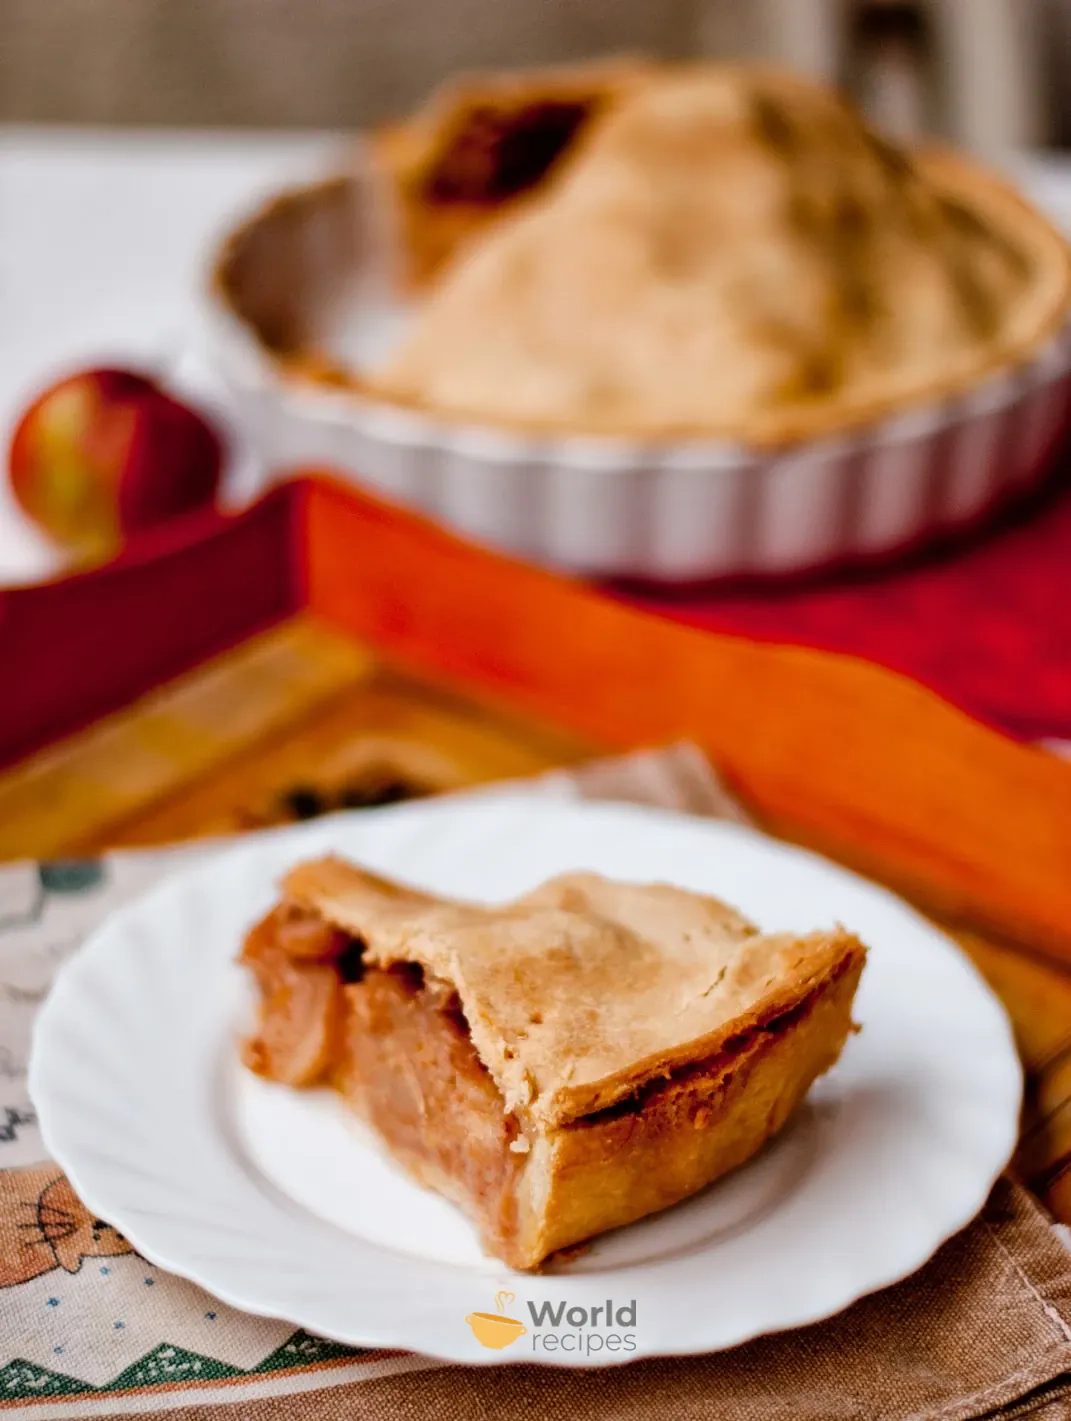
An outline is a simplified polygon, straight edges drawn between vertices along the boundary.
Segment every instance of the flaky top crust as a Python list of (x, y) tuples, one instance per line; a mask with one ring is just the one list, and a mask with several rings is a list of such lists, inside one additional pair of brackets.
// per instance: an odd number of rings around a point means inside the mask
[(411, 961), (456, 990), (477, 1052), (503, 1094), (506, 1107), (537, 1125), (559, 1126), (613, 1105), (656, 1077), (719, 1053), (733, 1037), (791, 1011), (820, 986), (866, 955), (860, 941), (842, 929), (802, 936), (763, 933), (719, 900), (662, 884), (622, 884), (591, 873), (566, 873), (507, 905), (486, 907), (443, 899), (404, 887), (333, 857), (299, 865), (284, 878), (284, 894), (364, 942), (366, 961), (381, 967)]
[[(878, 138), (834, 93), (763, 65), (652, 67), (624, 83), (589, 81), (606, 99), (600, 111), (536, 190), (470, 243), (462, 243), (391, 358), (367, 382), (374, 396), (456, 418), (525, 429), (654, 438), (727, 438), (774, 446), (883, 417), (916, 402), (950, 397), (994, 371), (1027, 359), (1061, 326), (1071, 307), (1071, 263), (1064, 238), (985, 169), (942, 151), (908, 152)], [(434, 104), (414, 125), (423, 136), (443, 109)], [(528, 76), (533, 100), (550, 91), (545, 75)]]

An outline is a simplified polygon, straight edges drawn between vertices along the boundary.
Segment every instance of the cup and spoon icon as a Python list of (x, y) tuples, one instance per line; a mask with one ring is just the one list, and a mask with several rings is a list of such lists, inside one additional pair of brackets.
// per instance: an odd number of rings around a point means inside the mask
[(496, 1313), (478, 1312), (470, 1313), (465, 1319), (477, 1340), (483, 1347), (499, 1350), (510, 1345), (528, 1331), (523, 1323), (505, 1314), (506, 1306), (515, 1300), (515, 1294), (507, 1291), (500, 1291), (495, 1295)]

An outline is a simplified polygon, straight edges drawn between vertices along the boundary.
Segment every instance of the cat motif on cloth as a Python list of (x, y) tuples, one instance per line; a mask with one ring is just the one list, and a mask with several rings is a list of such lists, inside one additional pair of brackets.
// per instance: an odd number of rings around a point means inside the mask
[(68, 1273), (77, 1273), (86, 1257), (111, 1257), (133, 1252), (132, 1246), (117, 1230), (92, 1214), (82, 1203), (56, 1164), (46, 1163), (0, 1172), (0, 1288), (16, 1286), (59, 1268)]

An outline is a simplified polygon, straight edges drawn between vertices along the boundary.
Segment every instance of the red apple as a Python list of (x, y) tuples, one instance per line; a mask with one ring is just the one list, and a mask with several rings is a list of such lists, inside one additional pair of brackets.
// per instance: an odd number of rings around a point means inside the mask
[(119, 369), (98, 368), (72, 375), (44, 392), (24, 413), (11, 442), (9, 465), (13, 492), (24, 510), (58, 541), (88, 554), (101, 555), (112, 551), (125, 536), (210, 502), (217, 492), (222, 464), (222, 445), (216, 433), (197, 413), (165, 393), (149, 377)]

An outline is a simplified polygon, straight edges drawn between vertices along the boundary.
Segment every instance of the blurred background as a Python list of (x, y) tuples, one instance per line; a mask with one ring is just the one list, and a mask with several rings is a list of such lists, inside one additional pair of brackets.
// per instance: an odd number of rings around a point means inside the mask
[[(212, 252), (264, 200), (352, 164), (354, 131), (419, 107), (442, 78), (459, 71), (534, 65), (631, 52), (668, 57), (766, 58), (846, 89), (877, 126), (904, 141), (930, 136), (977, 152), (1004, 170), (1066, 232), (1071, 226), (1071, 0), (490, 0), (0, 0), (0, 433), (7, 444), (45, 392), (81, 375), (81, 393), (100, 393), (100, 368), (140, 371), (217, 423), (224, 451), (200, 458), (204, 485), (184, 491), (203, 499), (218, 474), (222, 503), (241, 506), (274, 470), (235, 433), (234, 405), (210, 360), (202, 309)], [(916, 676), (986, 719), (1032, 739), (1071, 738), (1071, 599), (1057, 593), (1071, 531), (1071, 499), (1044, 506), (1028, 507), (990, 537), (934, 550), (934, 557), (802, 589), (729, 590), (648, 604), (676, 618), (752, 636), (796, 640), (869, 657)], [(27, 502), (0, 478), (0, 588), (34, 583), (73, 567), (66, 546), (81, 514), (73, 497), (51, 519), (27, 517)], [(137, 474), (146, 487), (183, 481), (156, 453)], [(288, 466), (324, 460), (302, 448)], [(187, 420), (190, 441), (209, 440)]]
[(899, 133), (936, 132), (983, 151), (1071, 142), (1071, 101), (1061, 78), (1071, 63), (1071, 0), (658, 0), (394, 0), (115, 0), (0, 0), (0, 120), (57, 123), (301, 127), (337, 128), (367, 123), (420, 102), (436, 79), (457, 68), (542, 62), (631, 48), (672, 57), (765, 55), (846, 86), (878, 122)]

